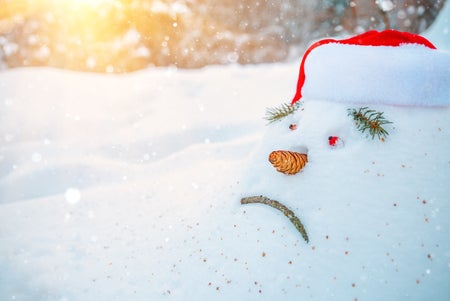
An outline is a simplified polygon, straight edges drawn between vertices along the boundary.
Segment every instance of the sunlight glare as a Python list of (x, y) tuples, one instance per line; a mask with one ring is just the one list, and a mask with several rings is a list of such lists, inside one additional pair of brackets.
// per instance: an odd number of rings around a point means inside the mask
[(99, 6), (106, 3), (112, 3), (118, 0), (68, 0), (73, 4), (84, 5), (88, 5), (94, 7)]

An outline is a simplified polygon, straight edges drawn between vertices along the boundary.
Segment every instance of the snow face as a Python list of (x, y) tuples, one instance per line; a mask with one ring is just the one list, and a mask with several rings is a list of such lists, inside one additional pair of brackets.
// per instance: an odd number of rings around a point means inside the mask
[[(196, 71), (178, 71), (174, 69), (154, 69), (121, 76), (84, 74), (50, 69), (18, 69), (0, 73), (0, 300), (388, 300), (443, 300), (449, 295), (450, 267), (450, 204), (448, 200), (450, 172), (450, 107), (395, 106), (378, 103), (368, 104), (394, 123), (386, 127), (390, 134), (385, 142), (368, 139), (356, 129), (346, 110), (360, 104), (312, 99), (306, 100), (299, 111), (280, 122), (267, 126), (262, 118), (265, 108), (289, 99), (296, 80), (298, 64), (207, 68)], [(309, 162), (299, 174), (288, 176), (276, 172), (266, 158), (276, 148), (308, 153)], [(282, 213), (263, 205), (239, 205), (240, 197), (262, 194), (282, 202), (294, 211), (305, 225), (310, 241), (308, 245)], [(338, 136), (344, 144), (338, 148), (328, 146), (328, 136)], [(444, 89), (439, 99), (449, 98)], [(368, 88), (364, 98), (372, 97)], [(288, 129), (293, 122), (297, 130)]]
[(407, 45), (398, 47), (370, 46), (361, 46), (334, 44), (326, 44), (313, 50), (306, 61), (305, 68), (306, 78), (303, 90), (303, 97), (308, 98), (325, 99), (333, 101), (360, 103), (380, 103), (398, 105), (445, 106), (450, 104), (450, 53), (443, 51), (437, 51), (418, 45)]

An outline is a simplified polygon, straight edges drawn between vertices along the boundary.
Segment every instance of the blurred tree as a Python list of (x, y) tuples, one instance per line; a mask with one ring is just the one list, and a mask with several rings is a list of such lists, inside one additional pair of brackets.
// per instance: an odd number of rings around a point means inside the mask
[(0, 0), (0, 68), (44, 65), (70, 69), (100, 72), (126, 72), (150, 66), (167, 66), (172, 65), (183, 68), (196, 68), (211, 64), (237, 63), (242, 64), (280, 61), (300, 56), (312, 40), (327, 36), (345, 36), (371, 29), (383, 29), (387, 27), (416, 33), (425, 30), (433, 21), (444, 4), (444, 0), (320, 0), (169, 0), (107, 0), (94, 4), (88, 2), (41, 0), (37, 1), (21, 0)]
[(368, 1), (361, 0), (348, 1), (348, 5), (346, 10), (342, 16), (341, 23), (344, 29), (350, 33), (358, 33), (370, 29), (377, 29), (379, 30), (389, 28), (415, 33), (419, 33), (425, 30), (434, 20), (445, 2), (445, 0), (375, 0)]

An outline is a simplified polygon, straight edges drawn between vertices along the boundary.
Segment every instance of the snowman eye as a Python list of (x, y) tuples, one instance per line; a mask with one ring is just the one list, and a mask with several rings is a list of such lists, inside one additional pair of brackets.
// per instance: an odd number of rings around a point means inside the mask
[(329, 146), (334, 147), (332, 148), (338, 147), (342, 147), (344, 142), (343, 141), (340, 137), (336, 136), (329, 136), (328, 138), (328, 142)]

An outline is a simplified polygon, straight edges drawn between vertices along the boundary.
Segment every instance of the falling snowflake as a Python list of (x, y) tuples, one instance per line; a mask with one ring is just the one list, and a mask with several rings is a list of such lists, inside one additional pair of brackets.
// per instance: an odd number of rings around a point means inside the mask
[(68, 203), (73, 205), (79, 202), (81, 198), (81, 194), (79, 190), (75, 188), (68, 188), (65, 193), (65, 199)]
[(380, 9), (384, 12), (388, 12), (394, 9), (395, 8), (395, 4), (390, 0), (377, 0), (376, 3)]
[(42, 155), (40, 153), (36, 152), (34, 152), (31, 157), (32, 161), (36, 163), (40, 162), (42, 159)]

